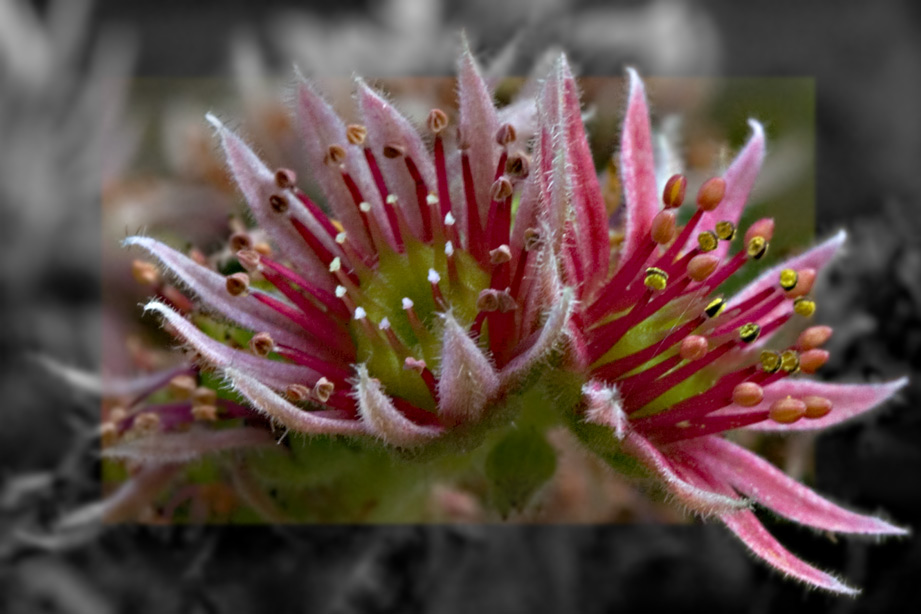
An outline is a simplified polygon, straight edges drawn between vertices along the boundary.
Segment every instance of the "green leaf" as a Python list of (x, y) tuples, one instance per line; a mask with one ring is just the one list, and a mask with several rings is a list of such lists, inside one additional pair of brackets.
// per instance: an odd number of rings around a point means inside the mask
[(512, 510), (521, 511), (540, 487), (554, 474), (556, 466), (556, 453), (541, 433), (532, 428), (518, 428), (511, 431), (493, 447), (486, 460), (486, 474), (490, 481), (495, 506), (504, 517)]

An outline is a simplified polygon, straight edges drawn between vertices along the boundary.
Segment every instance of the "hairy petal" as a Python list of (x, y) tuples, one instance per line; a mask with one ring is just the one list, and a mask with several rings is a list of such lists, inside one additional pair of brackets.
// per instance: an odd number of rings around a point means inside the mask
[[(484, 80), (465, 40), (458, 68), (458, 90), (460, 137), (463, 143), (468, 146), (466, 150), (470, 160), (481, 224), (485, 225), (488, 215), (490, 203), (490, 190), (494, 180), (498, 158), (498, 146), (496, 142), (496, 136), (499, 126), (496, 110), (488, 87)], [(465, 202), (461, 200), (457, 205)]]
[(177, 463), (187, 463), (207, 455), (233, 449), (274, 445), (275, 441), (268, 432), (260, 429), (242, 427), (216, 430), (196, 429), (184, 432), (158, 433), (138, 438), (106, 448), (101, 452), (104, 457), (132, 460), (148, 464)]
[(422, 236), (422, 222), (417, 203), (415, 185), (408, 170), (404, 159), (400, 157), (392, 159), (387, 158), (382, 154), (384, 146), (397, 145), (404, 148), (406, 155), (412, 157), (428, 189), (434, 192), (436, 184), (434, 168), (431, 157), (419, 133), (406, 118), (381, 96), (375, 92), (363, 80), (357, 79), (357, 95), (358, 103), (367, 131), (367, 144), (375, 155), (390, 192), (398, 197), (401, 210), (415, 236)]
[(500, 373), (503, 389), (513, 386), (524, 377), (547, 356), (564, 338), (564, 332), (573, 310), (574, 302), (574, 291), (568, 287), (563, 289), (562, 293), (549, 312), (546, 320), (533, 344), (514, 358)]
[[(276, 185), (274, 175), (245, 143), (213, 116), (209, 114), (207, 118), (218, 132), (231, 170), (259, 226), (266, 231), (282, 252), (308, 280), (326, 290), (332, 291), (334, 285), (326, 267), (307, 246), (290, 221), (291, 217), (298, 219), (334, 254), (340, 253), (339, 248), (322, 228), (317, 220), (303, 207), (290, 189), (281, 189)], [(271, 208), (269, 200), (273, 193), (287, 199), (289, 209), (284, 213), (277, 213)]]
[(442, 345), (441, 370), (438, 384), (439, 404), (439, 416), (446, 425), (473, 422), (480, 418), (487, 401), (499, 386), (499, 379), (495, 369), (488, 359), (455, 319), (449, 312), (444, 318), (445, 322)]
[(587, 409), (585, 421), (612, 428), (618, 440), (623, 440), (630, 426), (628, 418), (623, 408), (619, 391), (615, 385), (609, 385), (597, 380), (593, 380), (583, 386), (582, 391), (584, 401)]
[(833, 408), (829, 414), (821, 418), (800, 420), (792, 424), (779, 424), (772, 421), (764, 421), (745, 428), (751, 430), (783, 432), (821, 430), (839, 424), (868, 412), (891, 398), (900, 390), (908, 384), (908, 378), (902, 378), (890, 382), (878, 384), (844, 384), (799, 380), (782, 381), (765, 388), (763, 402), (755, 407), (743, 407), (733, 404), (716, 414), (740, 414), (767, 410), (773, 402), (788, 395), (797, 398), (808, 396), (819, 396), (831, 400)]
[(220, 314), (232, 321), (251, 330), (269, 332), (277, 342), (298, 347), (303, 346), (304, 336), (298, 332), (299, 328), (292, 321), (261, 303), (251, 296), (231, 296), (226, 289), (226, 279), (218, 273), (200, 265), (182, 254), (160, 242), (150, 238), (135, 236), (127, 239), (122, 243), (126, 246), (139, 246), (160, 260), (162, 264), (171, 270), (183, 283), (196, 293), (207, 308)]
[(369, 432), (389, 444), (398, 447), (414, 447), (425, 443), (438, 436), (442, 432), (438, 427), (417, 425), (401, 413), (382, 389), (379, 381), (370, 377), (366, 366), (362, 364), (357, 367), (359, 379), (355, 386), (354, 394), (358, 403), (359, 413)]
[(307, 159), (307, 166), (313, 170), (313, 178), (317, 181), (334, 216), (344, 227), (361, 252), (370, 252), (371, 244), (356, 206), (343, 178), (339, 165), (327, 164), (325, 160), (331, 145), (338, 145), (348, 152), (343, 165), (358, 187), (364, 200), (370, 204), (381, 229), (392, 240), (391, 229), (384, 212), (380, 195), (375, 185), (361, 148), (348, 142), (345, 123), (331, 106), (316, 90), (312, 83), (298, 75), (297, 100), (297, 117)]
[(183, 468), (183, 464), (158, 463), (143, 467), (112, 494), (100, 501), (74, 510), (61, 518), (56, 527), (57, 531), (69, 531), (100, 522), (119, 522), (134, 518), (139, 511), (156, 497)]
[[(726, 183), (726, 190), (722, 203), (714, 211), (704, 212), (698, 225), (701, 230), (712, 230), (719, 221), (730, 221), (734, 224), (738, 224), (764, 159), (765, 153), (765, 139), (763, 127), (756, 120), (750, 119), (748, 123), (752, 130), (752, 135), (723, 176)], [(729, 241), (720, 241), (717, 248), (711, 254), (723, 258), (731, 245)], [(689, 238), (685, 249), (693, 249), (697, 243), (696, 235)]]
[(823, 530), (850, 533), (906, 535), (907, 531), (874, 517), (861, 515), (839, 507), (788, 476), (770, 463), (749, 451), (720, 437), (708, 437), (686, 442), (681, 448), (695, 459), (699, 465), (721, 480), (727, 482), (740, 492), (785, 517), (796, 522)]
[(354, 435), (367, 433), (365, 425), (356, 420), (329, 418), (318, 412), (305, 411), (287, 401), (263, 383), (236, 369), (228, 368), (223, 372), (235, 390), (245, 397), (259, 411), (293, 431), (309, 434), (333, 434)]
[(621, 258), (621, 262), (626, 262), (634, 252), (648, 237), (652, 222), (660, 207), (656, 183), (655, 168), (648, 107), (643, 83), (634, 69), (628, 68), (630, 83), (628, 98), (628, 105), (623, 128), (620, 157), (623, 189), (626, 202), (626, 226), (623, 252)]
[(570, 177), (572, 184), (572, 206), (575, 217), (577, 235), (576, 240), (584, 247), (583, 264), (588, 268), (587, 275), (592, 282), (598, 284), (606, 278), (610, 253), (608, 234), (607, 215), (593, 160), (582, 120), (578, 88), (564, 57), (559, 64), (562, 100), (560, 107), (565, 149), (569, 157)]
[[(720, 520), (758, 557), (785, 574), (810, 585), (833, 592), (853, 596), (858, 594), (859, 590), (851, 588), (833, 576), (810, 565), (795, 556), (783, 547), (764, 527), (751, 510), (739, 510), (719, 515)], [(710, 488), (729, 495), (733, 492), (729, 484), (698, 466), (683, 465), (681, 472), (688, 480), (702, 488)]]
[(105, 397), (134, 397), (145, 396), (155, 391), (163, 386), (176, 376), (191, 373), (193, 368), (189, 365), (185, 364), (134, 377), (113, 377), (79, 369), (62, 363), (49, 356), (35, 354), (34, 359), (50, 373), (56, 376), (73, 389), (80, 390), (88, 393)]
[(694, 511), (703, 515), (721, 513), (746, 507), (748, 504), (745, 500), (737, 498), (730, 493), (720, 494), (704, 487), (698, 487), (682, 478), (673, 466), (668, 457), (646, 438), (631, 429), (626, 432), (622, 443), (624, 451), (638, 459), (650, 472), (661, 480), (669, 492), (679, 501)]
[(257, 378), (272, 388), (282, 390), (290, 384), (295, 383), (313, 386), (319, 378), (325, 375), (308, 367), (261, 358), (247, 352), (234, 349), (215, 340), (202, 332), (190, 322), (161, 302), (152, 301), (145, 306), (145, 311), (153, 311), (158, 313), (209, 363), (219, 369), (232, 368), (242, 370)]
[(859, 593), (858, 589), (851, 588), (833, 576), (810, 565), (795, 556), (783, 547), (764, 527), (752, 511), (745, 510), (733, 513), (721, 515), (720, 519), (731, 531), (737, 535), (754, 554), (787, 575), (806, 583), (833, 592), (853, 596)]

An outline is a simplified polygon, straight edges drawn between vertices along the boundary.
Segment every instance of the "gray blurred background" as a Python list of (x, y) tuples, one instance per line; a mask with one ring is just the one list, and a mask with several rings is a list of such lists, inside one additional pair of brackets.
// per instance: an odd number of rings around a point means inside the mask
[[(770, 530), (797, 555), (839, 572), (866, 591), (858, 601), (827, 598), (775, 577), (716, 526), (287, 528), (279, 529), (115, 527), (89, 543), (54, 554), (20, 537), (23, 526), (37, 533), (65, 508), (92, 496), (95, 477), (90, 433), (99, 408), (92, 398), (77, 397), (37, 368), (29, 355), (52, 355), (69, 364), (96, 370), (110, 350), (137, 361), (122, 342), (133, 324), (110, 306), (136, 303), (144, 294), (117, 265), (102, 265), (104, 252), (127, 233), (187, 221), (206, 243), (226, 230), (227, 189), (197, 135), (186, 130), (200, 100), (237, 100), (239, 117), (258, 121), (252, 132), (285, 153), (272, 106), (293, 62), (314, 75), (451, 75), (460, 29), (465, 29), (476, 52), (503, 73), (526, 75), (548, 46), (564, 48), (582, 75), (622, 75), (625, 63), (650, 76), (812, 77), (815, 81), (815, 224), (819, 236), (843, 226), (851, 231), (852, 247), (822, 288), (822, 319), (837, 328), (828, 377), (857, 382), (912, 374), (914, 383), (898, 402), (863, 423), (825, 435), (818, 442), (814, 482), (819, 490), (863, 510), (884, 510), (899, 524), (921, 527), (921, 502), (915, 476), (921, 474), (921, 372), (921, 139), (921, 5), (910, 1), (602, 2), (556, 0), (447, 2), (412, 0), (319, 2), (243, 1), (0, 1), (0, 210), (2, 349), (0, 456), (0, 612), (218, 612), (613, 611), (620, 608), (718, 609), (759, 612), (791, 610), (874, 612), (921, 605), (921, 539), (877, 545), (849, 538), (836, 543), (766, 517)], [(167, 101), (174, 80), (181, 79), (188, 104)], [(745, 134), (727, 134), (737, 144)]]

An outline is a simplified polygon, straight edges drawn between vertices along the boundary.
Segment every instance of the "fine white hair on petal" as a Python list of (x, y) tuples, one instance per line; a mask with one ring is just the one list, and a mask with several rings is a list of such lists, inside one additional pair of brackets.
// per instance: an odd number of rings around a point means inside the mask
[(266, 430), (244, 427), (240, 428), (213, 430), (195, 429), (185, 432), (151, 434), (105, 448), (101, 453), (104, 457), (134, 460), (146, 464), (187, 463), (207, 455), (233, 449), (275, 445), (275, 441)]
[(438, 386), (439, 400), (439, 416), (448, 423), (476, 422), (481, 416), (489, 399), (499, 385), (499, 379), (493, 365), (450, 312), (444, 315), (445, 324), (442, 343), (441, 370)]
[(576, 303), (573, 289), (565, 286), (560, 294), (558, 299), (549, 312), (536, 340), (530, 347), (515, 358), (502, 370), (501, 375), (503, 387), (513, 386), (524, 377), (547, 356), (552, 352), (565, 337), (565, 330)]
[(354, 394), (359, 406), (359, 413), (369, 432), (392, 446), (408, 448), (424, 444), (441, 434), (441, 428), (417, 425), (401, 413), (382, 389), (379, 381), (370, 377), (366, 365), (360, 363), (357, 367), (358, 381), (355, 386)]

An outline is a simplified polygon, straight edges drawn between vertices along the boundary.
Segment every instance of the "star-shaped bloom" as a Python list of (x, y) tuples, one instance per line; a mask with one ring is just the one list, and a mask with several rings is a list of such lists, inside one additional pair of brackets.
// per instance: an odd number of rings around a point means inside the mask
[[(643, 84), (631, 69), (627, 111), (623, 127), (620, 159), (626, 207), (625, 236), (611, 275), (598, 280), (585, 263), (608, 257), (608, 246), (601, 240), (589, 241), (577, 229), (598, 207), (571, 216), (578, 239), (566, 246), (566, 259), (582, 300), (573, 318), (579, 356), (588, 376), (576, 430), (599, 453), (617, 452), (636, 460), (660, 480), (678, 501), (702, 515), (714, 514), (757, 555), (785, 573), (814, 586), (841, 593), (855, 592), (834, 577), (797, 559), (773, 539), (748, 506), (753, 502), (793, 521), (821, 530), (846, 533), (904, 535), (906, 531), (875, 517), (859, 515), (831, 503), (721, 434), (738, 429), (780, 433), (821, 430), (866, 412), (892, 396), (907, 383), (905, 379), (874, 385), (832, 384), (801, 377), (816, 372), (829, 358), (821, 347), (833, 332), (828, 326), (807, 327), (792, 346), (776, 346), (771, 339), (792, 318), (810, 318), (817, 307), (810, 294), (816, 276), (846, 239), (842, 232), (806, 252), (766, 271), (732, 297), (723, 297), (719, 287), (743, 266), (753, 266), (767, 251), (773, 232), (773, 220), (758, 220), (742, 234), (735, 230), (766, 153), (763, 126), (750, 119), (751, 137), (724, 174), (701, 184), (693, 214), (683, 228), (677, 229), (675, 212), (684, 200), (687, 182), (680, 174), (657, 186), (648, 109)], [(553, 100), (541, 99), (541, 110), (559, 113), (549, 125), (557, 129), (540, 131), (537, 156), (559, 158), (559, 150), (572, 156), (557, 170), (548, 168), (547, 185), (559, 190), (559, 197), (551, 191), (550, 210), (556, 207), (552, 198), (595, 205), (598, 187), (579, 178), (594, 176), (581, 131), (575, 85), (564, 64), (549, 81)], [(733, 256), (729, 251), (738, 234), (743, 240)]]

